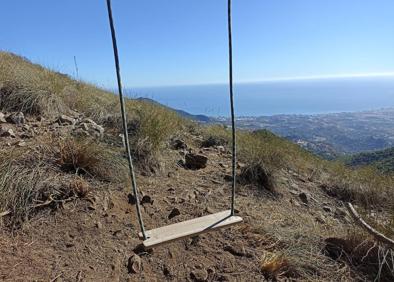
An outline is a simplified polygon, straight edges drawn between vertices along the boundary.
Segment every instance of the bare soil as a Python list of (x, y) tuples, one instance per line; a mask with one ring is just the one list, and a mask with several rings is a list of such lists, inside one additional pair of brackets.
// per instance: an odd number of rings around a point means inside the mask
[[(150, 252), (141, 251), (138, 235), (139, 228), (134, 205), (129, 202), (130, 186), (118, 186), (92, 181), (92, 191), (86, 198), (68, 202), (56, 209), (44, 209), (19, 229), (11, 231), (7, 229), (0, 231), (0, 280), (5, 281), (215, 281), (263, 281), (268, 279), (291, 280), (320, 280), (329, 281), (352, 278), (351, 270), (346, 266), (331, 260), (321, 252), (325, 238), (343, 234), (350, 221), (338, 202), (324, 193), (316, 183), (309, 181), (306, 176), (299, 175), (295, 172), (283, 170), (276, 177), (276, 195), (252, 186), (243, 185), (237, 188), (236, 209), (245, 220), (242, 224), (192, 238), (184, 239), (156, 248)], [(202, 150), (193, 148), (196, 153), (201, 153), (208, 157), (207, 168), (196, 170), (188, 170), (178, 165), (182, 150), (168, 150), (163, 161), (163, 170), (155, 176), (143, 176), (139, 173), (137, 181), (141, 193), (152, 197), (153, 203), (143, 204), (142, 212), (146, 227), (150, 229), (169, 224), (228, 209), (230, 205), (230, 182), (224, 177), (230, 173), (231, 155), (220, 148), (213, 147)], [(275, 252), (287, 257), (289, 266), (272, 278), (261, 269), (262, 257)], [(141, 258), (141, 269), (137, 268), (137, 274), (130, 268), (129, 259), (136, 254)], [(180, 211), (180, 215), (169, 219), (169, 215), (175, 207)]]

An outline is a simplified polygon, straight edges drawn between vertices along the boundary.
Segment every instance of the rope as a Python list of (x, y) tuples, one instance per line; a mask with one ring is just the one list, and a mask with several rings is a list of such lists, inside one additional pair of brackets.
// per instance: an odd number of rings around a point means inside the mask
[(231, 16), (232, 12), (231, 11), (232, 1), (228, 0), (228, 33), (229, 55), (229, 84), (231, 113), (232, 135), (232, 183), (231, 206), (231, 216), (234, 216), (235, 197), (236, 179), (236, 142), (235, 121), (234, 106), (233, 83), (233, 75), (232, 52), (232, 20)]
[(132, 186), (132, 190), (135, 197), (136, 203), (137, 215), (143, 237), (144, 241), (147, 239), (146, 235), (143, 221), (141, 213), (140, 204), (138, 196), (137, 188), (134, 171), (130, 148), (128, 135), (127, 128), (127, 123), (125, 106), (122, 89), (119, 60), (114, 24), (112, 15), (111, 0), (107, 0), (107, 7), (110, 26), (113, 46), (114, 56), (115, 61), (118, 90), (121, 108), (121, 113), (122, 117), (124, 140), (124, 144), (128, 159), (129, 172), (131, 180)]

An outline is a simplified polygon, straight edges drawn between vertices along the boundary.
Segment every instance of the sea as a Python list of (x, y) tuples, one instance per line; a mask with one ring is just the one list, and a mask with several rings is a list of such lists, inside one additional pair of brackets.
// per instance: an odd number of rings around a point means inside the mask
[[(268, 116), (282, 114), (316, 114), (342, 112), (354, 112), (394, 107), (394, 77), (355, 77), (349, 78), (295, 80), (258, 82), (252, 83), (237, 83), (234, 87), (235, 112), (237, 116)], [(186, 111), (192, 114), (202, 114), (215, 117), (229, 116), (230, 105), (228, 84), (210, 84), (208, 85), (175, 86), (128, 88), (126, 92), (132, 98), (142, 97), (151, 99), (170, 107)]]

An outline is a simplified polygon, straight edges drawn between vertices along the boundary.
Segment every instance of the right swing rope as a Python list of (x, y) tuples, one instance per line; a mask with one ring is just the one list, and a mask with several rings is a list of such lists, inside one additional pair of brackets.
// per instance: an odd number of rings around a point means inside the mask
[(236, 161), (237, 163), (236, 154), (236, 137), (235, 122), (234, 105), (233, 82), (233, 77), (232, 54), (232, 17), (231, 19), (232, 11), (232, 1), (228, 0), (228, 11), (227, 15), (228, 19), (228, 34), (229, 54), (228, 52), (229, 60), (229, 87), (231, 115), (232, 135), (232, 183), (231, 206), (231, 216), (234, 216), (235, 212), (235, 199), (236, 177)]

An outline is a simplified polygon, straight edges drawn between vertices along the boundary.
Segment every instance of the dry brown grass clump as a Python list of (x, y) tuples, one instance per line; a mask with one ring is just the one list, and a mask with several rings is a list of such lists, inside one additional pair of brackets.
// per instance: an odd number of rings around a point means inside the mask
[[(241, 131), (237, 131), (237, 148), (238, 160), (245, 165), (241, 167), (241, 171), (238, 179), (243, 185), (251, 184), (270, 192), (275, 192), (275, 180), (277, 172), (282, 169), (287, 170), (294, 170), (304, 174), (311, 174), (316, 167), (320, 160), (316, 157), (296, 145), (265, 130), (260, 130), (255, 132)], [(220, 144), (231, 144), (231, 132), (226, 128), (222, 126), (211, 126), (203, 129), (203, 133), (204, 139), (203, 144), (211, 144), (220, 142)]]
[(76, 177), (70, 181), (70, 190), (76, 195), (81, 198), (83, 198), (87, 197), (91, 190), (91, 188), (89, 184), (84, 178), (80, 177)]
[(39, 146), (2, 151), (0, 155), (0, 214), (8, 214), (2, 218), (6, 225), (17, 226), (27, 220), (39, 210), (45, 207), (54, 207), (67, 200), (79, 197), (86, 197), (91, 190), (89, 182), (94, 181), (124, 181), (126, 176), (126, 168), (124, 160), (118, 150), (106, 146), (87, 139), (86, 140), (69, 138), (64, 140), (56, 141), (51, 140), (43, 142)]
[(267, 251), (262, 255), (260, 262), (260, 266), (261, 270), (266, 278), (269, 279), (276, 280), (280, 279), (284, 277), (295, 276), (293, 272), (294, 272), (289, 262), (283, 254), (274, 253)]
[(177, 133), (181, 128), (183, 121), (176, 113), (160, 106), (154, 105), (148, 102), (139, 101), (133, 111), (135, 113), (129, 121), (128, 129), (132, 154), (137, 166), (144, 172), (153, 173), (160, 169), (161, 165), (161, 154), (171, 137)]
[(244, 167), (242, 167), (238, 178), (241, 184), (245, 185), (250, 184), (254, 185), (258, 187), (263, 190), (270, 191), (268, 192), (274, 193), (275, 191), (274, 178), (272, 174), (269, 170), (265, 168), (263, 163), (259, 162), (254, 163), (250, 163)]
[(55, 162), (60, 168), (62, 171), (79, 175), (83, 175), (96, 178), (100, 180), (109, 181), (115, 181), (120, 182), (125, 180), (126, 174), (126, 168), (125, 163), (120, 152), (103, 144), (90, 139), (85, 139), (68, 138), (58, 141), (52, 141), (52, 149), (54, 150)]
[[(245, 205), (247, 201), (242, 201), (244, 212), (250, 214), (254, 219), (263, 216), (262, 220), (253, 221), (253, 227), (248, 231), (250, 236), (255, 239), (256, 249), (261, 250), (261, 257), (259, 267), (262, 272), (269, 281), (347, 281), (350, 271), (349, 267), (343, 265), (324, 255), (321, 251), (323, 247), (322, 241), (334, 233), (341, 234), (346, 234), (340, 224), (338, 227), (338, 222), (330, 218), (326, 218), (324, 224), (319, 224), (313, 214), (308, 209), (298, 208), (276, 199), (268, 198), (263, 201), (261, 199), (255, 198), (249, 208)], [(277, 189), (282, 188), (278, 185)]]
[[(325, 240), (326, 245), (324, 251), (326, 255), (337, 261), (342, 261), (348, 264), (353, 270), (355, 275), (358, 273), (362, 273), (368, 280), (377, 281), (394, 281), (394, 251), (377, 243), (374, 239), (364, 235), (363, 231), (358, 230), (349, 233), (346, 237), (342, 238), (331, 237)], [(364, 277), (356, 277), (361, 280)]]
[(68, 197), (70, 192), (65, 187), (66, 178), (49, 167), (45, 160), (41, 157), (35, 158), (34, 162), (30, 161), (32, 153), (25, 149), (22, 150), (6, 151), (1, 152), (0, 159), (0, 212), (5, 212), (10, 214), (2, 218), (6, 225), (15, 226), (19, 226), (24, 221), (30, 218), (31, 214), (41, 207), (41, 204), (46, 202), (51, 198), (56, 200), (60, 200)]

